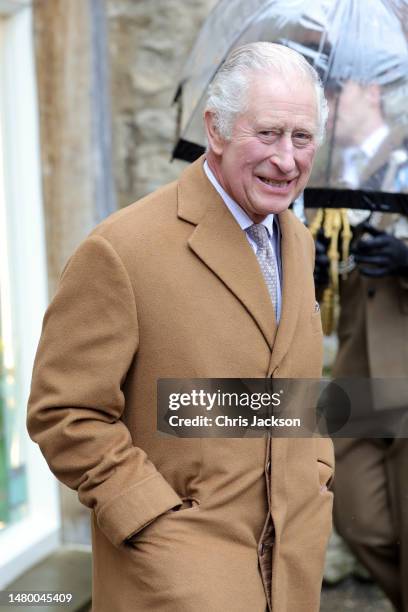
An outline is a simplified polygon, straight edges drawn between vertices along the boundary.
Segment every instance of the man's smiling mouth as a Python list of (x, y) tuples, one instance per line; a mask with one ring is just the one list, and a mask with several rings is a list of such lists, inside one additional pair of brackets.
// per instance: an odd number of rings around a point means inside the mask
[(269, 185), (274, 187), (283, 188), (287, 187), (292, 181), (271, 179), (264, 177), (258, 176), (257, 178), (264, 183), (264, 184)]

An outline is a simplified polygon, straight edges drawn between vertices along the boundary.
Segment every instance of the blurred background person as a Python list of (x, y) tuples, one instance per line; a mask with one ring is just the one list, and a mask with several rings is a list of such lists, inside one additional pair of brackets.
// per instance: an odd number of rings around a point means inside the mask
[[(340, 284), (340, 314), (338, 330), (339, 346), (333, 369), (333, 377), (387, 378), (408, 376), (408, 226), (406, 216), (350, 209), (349, 218), (355, 238), (352, 250), (355, 266)], [(408, 443), (406, 439), (379, 438), (375, 439), (335, 439), (336, 459), (335, 503), (334, 507), (335, 525), (357, 557), (381, 586), (398, 610), (408, 610), (408, 483), (405, 477), (408, 467)], [(379, 191), (408, 191), (408, 165), (407, 142), (400, 130), (391, 131), (385, 120), (380, 86), (376, 83), (364, 84), (349, 80), (344, 84), (339, 95), (331, 97), (331, 124), (335, 121), (334, 138), (343, 148), (334, 164), (338, 182), (349, 188)], [(396, 407), (390, 383), (384, 382), (384, 390), (379, 409)]]

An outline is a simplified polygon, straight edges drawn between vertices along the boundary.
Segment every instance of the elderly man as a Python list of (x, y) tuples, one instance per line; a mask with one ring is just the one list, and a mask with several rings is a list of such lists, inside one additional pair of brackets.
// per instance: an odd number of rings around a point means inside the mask
[(163, 611), (174, 612), (312, 612), (318, 610), (324, 553), (331, 525), (332, 494), (327, 488), (333, 471), (332, 442), (322, 439), (175, 439), (156, 436), (156, 385), (158, 378), (319, 377), (321, 372), (322, 340), (320, 313), (316, 310), (313, 280), (314, 245), (308, 230), (286, 209), (306, 185), (326, 118), (326, 106), (317, 74), (299, 54), (282, 46), (258, 42), (238, 49), (224, 63), (211, 88), (205, 115), (209, 143), (208, 154), (186, 169), (180, 179), (105, 220), (85, 241), (68, 262), (55, 297), (46, 314), (34, 370), (28, 422), (31, 435), (38, 442), (53, 472), (67, 485), (78, 490), (80, 500), (92, 510), (94, 572), (93, 603), (95, 612)]

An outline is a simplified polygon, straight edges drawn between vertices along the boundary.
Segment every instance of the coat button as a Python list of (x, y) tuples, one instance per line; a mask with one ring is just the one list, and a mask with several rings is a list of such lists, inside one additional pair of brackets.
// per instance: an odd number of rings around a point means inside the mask
[(260, 547), (260, 555), (263, 556), (265, 551), (265, 547), (263, 543), (262, 543)]
[(269, 459), (266, 465), (266, 470), (269, 474), (270, 472), (271, 466), (271, 462)]
[(375, 295), (376, 293), (376, 289), (373, 287), (369, 287), (367, 291), (367, 294), (368, 298), (372, 299)]

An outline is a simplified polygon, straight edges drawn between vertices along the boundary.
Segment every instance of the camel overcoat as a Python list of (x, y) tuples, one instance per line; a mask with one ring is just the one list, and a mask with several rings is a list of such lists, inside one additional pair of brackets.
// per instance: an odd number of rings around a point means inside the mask
[[(283, 306), (279, 329), (276, 324), (272, 305), (257, 259), (240, 227), (204, 174), (202, 157), (183, 172), (180, 179), (106, 219), (79, 247), (64, 270), (58, 291), (46, 314), (34, 369), (27, 424), (57, 478), (78, 491), (80, 500), (93, 511), (93, 608), (95, 612), (265, 612), (267, 601), (259, 564), (264, 551), (261, 538), (270, 512), (276, 533), (273, 547), (272, 606), (274, 612), (318, 612), (325, 546), (331, 529), (332, 493), (325, 488), (333, 469), (332, 445), (328, 439), (171, 439), (156, 433), (156, 385), (158, 378), (315, 377), (321, 376), (322, 340), (320, 314), (315, 312), (313, 276), (314, 249), (308, 230), (288, 211), (279, 215), (283, 277)], [(190, 500), (190, 508), (169, 512), (184, 498)], [(125, 539), (136, 533), (131, 546)]]

